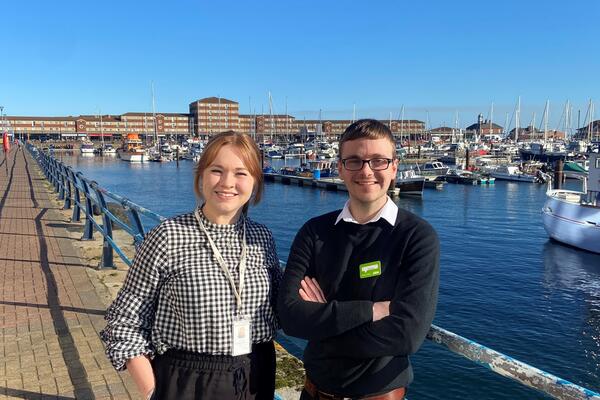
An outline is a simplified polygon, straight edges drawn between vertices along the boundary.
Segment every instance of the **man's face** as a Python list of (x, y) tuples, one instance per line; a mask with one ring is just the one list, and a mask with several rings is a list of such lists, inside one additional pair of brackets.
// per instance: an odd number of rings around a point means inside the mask
[(356, 171), (352, 171), (347, 169), (343, 166), (342, 159), (348, 159), (369, 160), (377, 158), (383, 158), (392, 159), (394, 154), (395, 148), (387, 139), (370, 139), (362, 138), (344, 142), (340, 151), (340, 159), (338, 162), (338, 171), (348, 190), (351, 201), (355, 201), (367, 205), (383, 205), (387, 199), (387, 191), (391, 182), (395, 178), (397, 171), (397, 160), (395, 160), (384, 170), (372, 170), (368, 164), (364, 163), (361, 169)]

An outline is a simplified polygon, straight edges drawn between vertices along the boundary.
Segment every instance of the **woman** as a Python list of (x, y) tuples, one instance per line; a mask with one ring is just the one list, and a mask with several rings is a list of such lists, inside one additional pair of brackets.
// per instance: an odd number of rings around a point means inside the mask
[(274, 399), (275, 356), (273, 342), (277, 324), (273, 306), (281, 274), (272, 234), (266, 227), (249, 219), (247, 213), (249, 202), (259, 203), (263, 190), (263, 179), (258, 148), (249, 136), (229, 131), (216, 135), (208, 142), (195, 171), (194, 190), (204, 203), (192, 213), (184, 214), (165, 221), (149, 232), (137, 252), (122, 289), (106, 313), (107, 326), (101, 333), (109, 359), (118, 371), (127, 368), (145, 399)]

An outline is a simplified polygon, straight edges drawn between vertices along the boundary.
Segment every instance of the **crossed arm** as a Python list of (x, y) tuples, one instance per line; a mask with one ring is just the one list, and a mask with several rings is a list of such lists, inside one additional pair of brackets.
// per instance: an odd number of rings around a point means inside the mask
[[(309, 277), (305, 277), (301, 282), (301, 286), (299, 290), (299, 294), (302, 300), (310, 302), (323, 303), (327, 303), (324, 295), (316, 279)], [(372, 307), (373, 313), (372, 321), (375, 322), (389, 316), (389, 311), (390, 301), (382, 301), (380, 302), (374, 302)]]

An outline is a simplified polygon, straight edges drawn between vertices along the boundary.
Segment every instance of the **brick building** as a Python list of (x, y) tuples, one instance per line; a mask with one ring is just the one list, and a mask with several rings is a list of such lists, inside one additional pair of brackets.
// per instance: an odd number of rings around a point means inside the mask
[(233, 130), (237, 131), (240, 129), (239, 112), (239, 103), (228, 99), (217, 97), (209, 97), (189, 103), (189, 117), (192, 121), (193, 127), (193, 133), (196, 135), (209, 135), (229, 130)]

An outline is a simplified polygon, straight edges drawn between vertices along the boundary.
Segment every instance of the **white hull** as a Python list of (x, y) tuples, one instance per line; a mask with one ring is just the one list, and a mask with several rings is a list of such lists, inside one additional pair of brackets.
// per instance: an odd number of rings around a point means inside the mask
[(94, 148), (80, 148), (81, 155), (82, 154), (93, 154), (94, 152)]
[(600, 207), (588, 206), (579, 204), (577, 198), (583, 193), (564, 190), (550, 190), (547, 194), (547, 199), (542, 210), (542, 218), (545, 230), (551, 238), (560, 242), (582, 249), (596, 253), (600, 253)]
[(141, 152), (128, 152), (119, 150), (118, 153), (119, 157), (124, 161), (133, 162), (142, 162), (146, 161), (146, 158), (145, 153)]
[(516, 181), (523, 182), (536, 183), (537, 181), (536, 177), (531, 175), (521, 174), (511, 174), (495, 172), (491, 172), (490, 175), (496, 179), (501, 180)]

